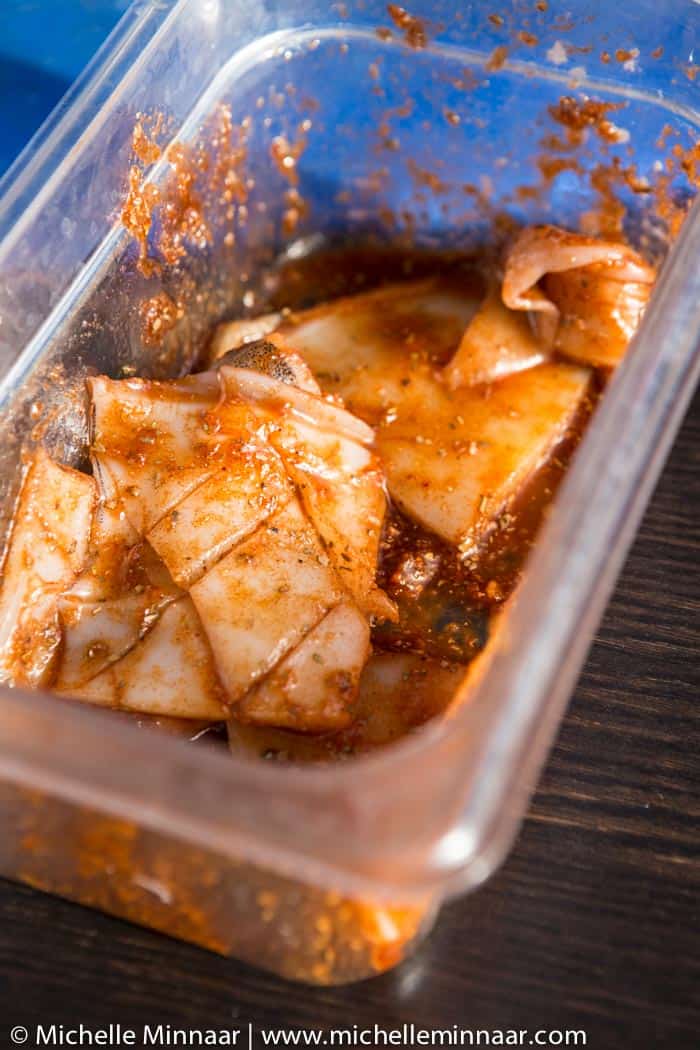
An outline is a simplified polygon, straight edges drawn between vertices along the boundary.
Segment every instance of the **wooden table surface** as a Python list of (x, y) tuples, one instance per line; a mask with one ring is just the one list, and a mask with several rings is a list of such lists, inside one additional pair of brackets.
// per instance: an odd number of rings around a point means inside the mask
[(0, 1047), (9, 1046), (10, 1024), (170, 1024), (181, 1027), (228, 1027), (248, 1022), (283, 1027), (397, 1026), (405, 1022), (427, 1027), (586, 1029), (589, 1047), (635, 1049), (700, 1047), (700, 718), (698, 660), (700, 626), (700, 396), (683, 427), (594, 646), (516, 848), (501, 871), (479, 892), (445, 907), (434, 932), (415, 958), (395, 973), (349, 988), (309, 991), (249, 968), (25, 888), (0, 881)]

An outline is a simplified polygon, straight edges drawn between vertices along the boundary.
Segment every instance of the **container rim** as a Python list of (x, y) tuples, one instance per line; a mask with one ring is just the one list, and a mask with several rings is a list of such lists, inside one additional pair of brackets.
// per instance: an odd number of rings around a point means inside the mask
[[(27, 782), (87, 807), (93, 806), (211, 848), (319, 882), (331, 881), (378, 895), (417, 894), (476, 884), (500, 859), (512, 839), (604, 605), (700, 373), (700, 201), (696, 202), (663, 268), (639, 333), (588, 429), (532, 555), (506, 630), (492, 650), (490, 669), (466, 705), (387, 750), (328, 767), (286, 767), (199, 751), (180, 741), (158, 737), (159, 763), (153, 763), (154, 735), (111, 721), (99, 710), (57, 702), (56, 698), (0, 688), (0, 777)], [(119, 62), (134, 66), (156, 47), (166, 23), (186, 1), (133, 3), (86, 70), (0, 181), (0, 234), (12, 237), (26, 217), (24, 207), (47, 165), (54, 165), (80, 141), (89, 104)], [(79, 737), (84, 745), (68, 769), (64, 760)], [(424, 778), (414, 776), (420, 763)]]

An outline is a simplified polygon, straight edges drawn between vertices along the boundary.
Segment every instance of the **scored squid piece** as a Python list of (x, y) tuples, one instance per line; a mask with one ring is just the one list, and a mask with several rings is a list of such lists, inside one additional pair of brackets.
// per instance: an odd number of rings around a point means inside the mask
[(226, 464), (168, 512), (148, 534), (149, 542), (163, 559), (177, 584), (187, 589), (234, 546), (257, 528), (291, 498), (292, 490), (280, 460), (273, 450), (259, 443), (249, 443), (228, 456)]
[(377, 458), (362, 446), (338, 435), (331, 435), (295, 422), (279, 435), (287, 468), (299, 492), (306, 512), (319, 533), (331, 560), (343, 583), (364, 613), (380, 620), (396, 620), (396, 606), (375, 582), (382, 530), (386, 509), (383, 472), (379, 468)]
[(369, 657), (361, 676), (358, 699), (353, 722), (347, 728), (314, 736), (269, 726), (247, 725), (236, 719), (228, 720), (229, 749), (235, 754), (260, 756), (294, 762), (312, 762), (335, 761), (384, 746), (417, 729), (430, 719), (447, 711), (455, 698), (465, 673), (464, 666), (414, 653), (376, 652)]
[[(354, 619), (361, 618), (366, 637), (370, 611), (391, 616), (394, 607), (375, 584), (379, 539), (386, 501), (377, 461), (369, 448), (375, 436), (368, 426), (323, 396), (303, 359), (272, 344), (256, 342), (225, 358), (214, 372), (172, 384), (96, 381), (92, 388), (101, 404), (94, 409), (95, 457), (107, 478), (104, 504), (127, 509), (127, 522), (146, 539), (172, 575), (172, 586), (188, 589), (209, 642), (228, 706), (235, 704), (299, 646), (292, 668), (304, 658), (303, 640), (336, 605), (359, 589), (365, 615), (353, 605)], [(128, 600), (124, 589), (124, 623), (109, 605), (96, 611), (80, 608), (81, 618), (67, 602), (65, 619), (73, 631), (62, 685), (104, 704), (134, 702), (103, 698), (114, 693), (116, 676), (161, 623), (164, 605)], [(348, 669), (337, 681), (343, 683), (345, 708), (349, 710), (358, 683), (352, 673), (358, 650), (350, 613), (335, 626), (336, 635), (345, 625)], [(338, 575), (346, 569), (350, 550), (356, 557), (359, 577), (344, 587)], [(339, 702), (326, 697), (326, 719), (339, 720)], [(305, 711), (299, 708), (297, 728), (304, 728)], [(169, 470), (175, 474), (175, 486), (168, 486)], [(140, 709), (150, 712), (147, 700)]]
[[(272, 376), (245, 368), (235, 368), (223, 365), (220, 369), (220, 376), (228, 396), (235, 400), (242, 398), (249, 404), (259, 406), (261, 411), (275, 414), (274, 422), (285, 416), (297, 419), (301, 422), (311, 423), (332, 433), (336, 433), (370, 447), (374, 444), (374, 432), (370, 426), (332, 400), (281, 381)], [(218, 409), (219, 416), (226, 407), (224, 403)], [(223, 425), (229, 427), (226, 419)]]
[(122, 508), (133, 528), (142, 535), (216, 469), (216, 452), (222, 440), (209, 429), (207, 417), (221, 395), (216, 374), (205, 373), (173, 382), (159, 382), (135, 379), (116, 381), (101, 376), (88, 379), (92, 408), (91, 422), (92, 458), (96, 476), (104, 499), (121, 501)]
[(262, 339), (228, 351), (217, 358), (212, 367), (219, 369), (224, 366), (255, 371), (283, 383), (289, 384), (313, 394), (320, 394), (320, 388), (307, 364), (299, 354), (283, 347), (281, 350), (272, 340), (274, 336), (269, 339)]
[(129, 522), (118, 500), (101, 501), (95, 506), (87, 554), (83, 570), (58, 600), (62, 639), (61, 652), (55, 685), (57, 689), (64, 692), (84, 684), (129, 652), (154, 625), (165, 606), (183, 594), (151, 546), (142, 541)]
[(383, 474), (376, 456), (367, 446), (375, 441), (373, 432), (344, 410), (317, 397), (294, 394), (290, 403), (287, 388), (268, 377), (259, 377), (244, 370), (223, 368), (222, 376), (228, 390), (253, 401), (260, 410), (269, 412), (272, 421), (268, 440), (279, 452), (291, 479), (297, 487), (305, 510), (322, 539), (333, 565), (347, 588), (367, 616), (395, 619), (395, 608), (375, 581), (382, 525), (387, 510)]
[(289, 728), (297, 731), (322, 732), (344, 728), (353, 721), (360, 675), (369, 655), (369, 624), (354, 603), (346, 601), (335, 607), (303, 639), (300, 644), (239, 702), (235, 710), (236, 717), (240, 722)]
[(465, 330), (455, 355), (443, 370), (442, 375), (450, 389), (497, 381), (507, 376), (543, 363), (547, 358), (547, 352), (533, 332), (526, 314), (508, 309), (502, 301), (500, 291), (494, 287), (489, 292)]
[(590, 380), (590, 370), (572, 365), (548, 363), (511, 376), (488, 387), (468, 387), (452, 392), (430, 377), (414, 375), (401, 404), (395, 410), (392, 420), (378, 428), (377, 442), (392, 496), (406, 513), (468, 555), (475, 552), (502, 512), (566, 435), (586, 397)]
[(269, 671), (316, 626), (328, 610), (340, 602), (343, 592), (317, 534), (304, 515), (296, 499), (292, 499), (246, 540), (235, 547), (192, 586), (190, 593), (210, 643), (229, 704), (235, 704), (265, 674)]
[(123, 527), (123, 521), (115, 507), (97, 506), (90, 547), (100, 542), (107, 555), (100, 558), (92, 549), (83, 573), (59, 602), (62, 636), (61, 655), (54, 688), (63, 695), (122, 710), (151, 715), (213, 720), (221, 717), (220, 689), (211, 653), (194, 608), (148, 543), (141, 541), (129, 546), (133, 533)]
[(134, 570), (134, 552), (138, 551), (139, 535), (130, 523), (119, 500), (106, 501), (99, 500), (94, 508), (87, 553), (82, 570), (70, 589), (71, 597), (86, 602), (98, 602), (121, 596), (127, 586), (127, 578)]
[(166, 607), (148, 634), (124, 656), (81, 686), (65, 689), (67, 695), (95, 704), (147, 714), (200, 720), (221, 720), (226, 717), (220, 684), (207, 640), (191, 600), (185, 595)]
[(5, 559), (0, 604), (0, 680), (33, 687), (50, 684), (60, 643), (58, 603), (61, 592), (72, 584), (84, 564), (87, 552), (96, 487), (92, 478), (52, 461), (44, 450), (40, 449), (34, 453), (23, 482)]
[(350, 411), (373, 424), (400, 398), (407, 362), (420, 362), (430, 367), (442, 367), (452, 355), (483, 296), (480, 282), (465, 279), (463, 284), (432, 279), (404, 283), (341, 299), (292, 316), (268, 337), (278, 345), (297, 351), (310, 366), (325, 392), (340, 395)]
[(171, 597), (144, 592), (98, 602), (86, 602), (69, 596), (61, 598), (59, 604), (63, 642), (60, 665), (55, 684), (56, 689), (64, 692), (84, 684), (129, 652), (150, 629)]
[(550, 226), (526, 228), (516, 239), (507, 256), (503, 285), (503, 301), (511, 310), (528, 311), (541, 344), (576, 361), (601, 367), (614, 368), (622, 358), (640, 322), (655, 280), (655, 271), (632, 249), (622, 244), (598, 240)]
[(128, 653), (153, 627), (166, 606), (183, 595), (148, 543), (139, 542), (124, 552), (122, 562), (111, 561), (111, 573), (100, 578), (101, 594), (96, 598), (84, 580), (91, 577), (92, 565), (84, 571), (69, 591), (60, 598), (59, 611), (62, 629), (62, 651), (55, 687), (63, 692), (83, 684)]

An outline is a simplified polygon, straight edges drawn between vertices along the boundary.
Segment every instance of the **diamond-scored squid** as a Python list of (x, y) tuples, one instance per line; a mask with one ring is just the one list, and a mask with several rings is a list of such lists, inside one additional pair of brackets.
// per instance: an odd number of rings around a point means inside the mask
[[(41, 452), (30, 469), (10, 546), (9, 569), (27, 561), (25, 521), (36, 514), (36, 472), (52, 471), (85, 489), (81, 544), (41, 572), (50, 588), (47, 608), (34, 613), (46, 619), (51, 653), (34, 652), (36, 682), (96, 704), (157, 715), (219, 720), (238, 709), (245, 722), (309, 731), (340, 729), (352, 720), (360, 674), (369, 654), (370, 619), (395, 616), (395, 606), (376, 584), (377, 559), (386, 503), (383, 473), (373, 449), (374, 431), (337, 404), (325, 400), (303, 359), (257, 344), (216, 370), (172, 383), (100, 378), (90, 379), (93, 478), (56, 466)], [(24, 672), (13, 674), (11, 657), (28, 631), (8, 606), (8, 679), (30, 681)], [(78, 513), (78, 495), (65, 508), (69, 535)], [(30, 580), (27, 598), (37, 589)]]
[(95, 486), (92, 478), (54, 462), (40, 449), (33, 457), (26, 470), (13, 525), (12, 540), (6, 553), (2, 591), (0, 595), (0, 678), (20, 685), (33, 686), (46, 685), (50, 680), (57, 660), (60, 643), (59, 604), (61, 594), (73, 584), (85, 560), (95, 497)]
[(40, 687), (169, 727), (186, 724), (189, 737), (211, 723), (228, 722), (231, 749), (308, 761), (341, 757), (388, 743), (469, 696), (484, 664), (479, 655), (463, 685), (466, 665), (483, 650), (516, 581), (533, 500), (549, 498), (551, 480), (573, 445), (605, 379), (620, 361), (641, 319), (655, 272), (631, 248), (545, 226), (522, 230), (498, 262), (476, 267), (462, 284), (453, 272), (391, 284), (294, 313), (287, 310), (220, 325), (213, 337), (208, 371), (171, 381), (88, 379), (91, 475), (60, 465), (40, 449), (29, 455), (6, 551), (0, 601), (0, 680), (21, 687)]
[[(338, 395), (375, 429), (377, 446), (392, 500), (402, 511), (465, 552), (476, 550), (501, 512), (561, 441), (580, 410), (590, 386), (591, 370), (551, 359), (550, 348), (539, 343), (524, 314), (507, 308), (491, 284), (481, 302), (469, 286), (461, 296), (453, 284), (434, 279), (394, 285), (298, 314), (265, 338), (280, 347), (295, 351), (311, 366), (325, 392)], [(227, 346), (220, 332), (217, 346)]]

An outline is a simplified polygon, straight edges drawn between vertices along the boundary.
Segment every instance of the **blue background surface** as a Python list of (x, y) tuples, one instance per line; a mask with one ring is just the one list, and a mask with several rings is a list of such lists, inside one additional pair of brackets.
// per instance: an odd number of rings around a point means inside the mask
[(4, 0), (0, 5), (2, 9), (0, 39), (0, 175), (4, 172), (88, 62), (129, 5), (129, 0)]

